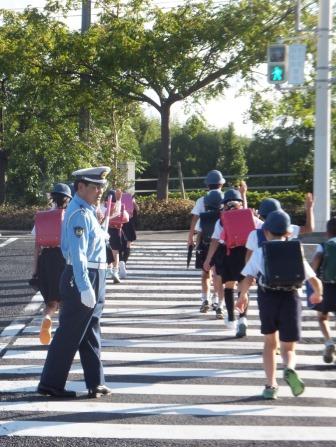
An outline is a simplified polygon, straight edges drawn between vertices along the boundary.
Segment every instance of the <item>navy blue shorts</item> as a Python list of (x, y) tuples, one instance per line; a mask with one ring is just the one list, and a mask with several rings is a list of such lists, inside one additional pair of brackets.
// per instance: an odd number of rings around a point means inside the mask
[(258, 301), (259, 313), (261, 324), (261, 333), (265, 335), (279, 331), (279, 335), (280, 341), (287, 342), (292, 342), (299, 341), (301, 333), (301, 300), (296, 291), (265, 291), (258, 287)]
[(59, 247), (53, 248), (43, 248), (38, 258), (37, 271), (40, 291), (45, 303), (47, 304), (51, 301), (60, 301), (59, 281), (66, 264), (65, 260)]
[(132, 242), (136, 240), (137, 238), (136, 234), (136, 230), (135, 217), (131, 217), (129, 220), (129, 222), (123, 225), (123, 231), (124, 235), (128, 242)]
[(195, 258), (195, 268), (198, 269), (203, 269), (203, 265), (206, 259), (208, 252), (209, 248), (209, 244), (205, 244), (202, 242), (196, 247)]
[(220, 246), (216, 252), (214, 256), (214, 264), (216, 269), (216, 273), (222, 277), (222, 281), (223, 283), (231, 281), (241, 281), (244, 277), (240, 274), (245, 265), (246, 248), (242, 246), (231, 249), (229, 254), (227, 254), (226, 247), (224, 244), (220, 244)]
[(318, 311), (324, 314), (327, 314), (328, 312), (332, 312), (336, 313), (336, 284), (334, 283), (323, 283), (323, 298), (322, 302), (317, 304), (313, 306), (313, 309)]
[(122, 229), (112, 228), (108, 228), (108, 232), (110, 236), (109, 243), (111, 249), (114, 250), (119, 251), (123, 249), (127, 242)]

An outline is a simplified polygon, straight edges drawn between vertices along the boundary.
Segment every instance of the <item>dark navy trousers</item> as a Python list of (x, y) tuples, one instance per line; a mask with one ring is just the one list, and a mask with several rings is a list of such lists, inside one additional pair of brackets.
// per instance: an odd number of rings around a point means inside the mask
[(100, 316), (102, 315), (105, 297), (105, 282), (106, 270), (89, 269), (89, 278), (96, 295), (96, 306), (92, 309), (82, 304), (79, 292), (75, 283), (72, 266), (67, 265), (61, 277), (60, 284), (61, 307), (58, 327), (50, 345), (40, 381), (42, 385), (63, 390), (75, 355), (78, 350), (84, 373), (85, 382), (88, 390), (105, 383), (102, 364), (100, 359), (101, 345)]

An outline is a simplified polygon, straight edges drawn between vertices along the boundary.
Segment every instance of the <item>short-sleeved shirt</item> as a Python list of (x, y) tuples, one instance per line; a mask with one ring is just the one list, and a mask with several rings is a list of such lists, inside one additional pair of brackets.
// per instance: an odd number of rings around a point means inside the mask
[[(249, 234), (246, 244), (246, 248), (252, 251), (256, 250), (258, 247), (258, 239), (257, 232), (258, 231), (254, 230)], [(294, 239), (298, 238), (300, 231), (300, 227), (297, 225), (291, 225), (291, 231), (290, 229), (291, 234), (289, 238), (287, 239)], [(256, 228), (261, 228), (261, 227), (263, 223), (258, 227)]]
[[(251, 276), (257, 278), (259, 273), (263, 275), (265, 274), (264, 263), (264, 259), (261, 246), (255, 250), (254, 250), (252, 255), (247, 263), (241, 272), (242, 276)], [(315, 272), (313, 270), (306, 260), (304, 259), (303, 263), (304, 263), (305, 280), (309, 279), (316, 276)]]
[[(324, 252), (323, 244), (320, 244), (316, 247), (315, 254), (320, 254)], [(336, 237), (334, 237), (329, 239), (325, 242), (329, 242), (331, 241), (336, 243)]]
[(191, 214), (198, 216), (203, 212), (205, 212), (204, 197), (203, 195), (202, 197), (201, 197), (197, 199), (193, 208), (191, 211)]
[[(223, 227), (221, 223), (220, 219), (218, 219), (215, 225), (214, 231), (212, 235), (212, 239), (216, 239), (217, 240), (221, 243), (224, 244), (224, 242), (221, 238), (222, 230), (223, 232)], [(256, 228), (260, 228), (261, 227), (263, 223), (261, 220), (254, 216), (254, 220)]]

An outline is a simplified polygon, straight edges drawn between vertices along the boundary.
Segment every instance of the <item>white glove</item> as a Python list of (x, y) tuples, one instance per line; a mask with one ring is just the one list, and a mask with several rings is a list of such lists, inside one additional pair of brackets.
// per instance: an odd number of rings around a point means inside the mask
[(96, 303), (96, 299), (94, 290), (91, 288), (90, 288), (82, 292), (81, 293), (81, 300), (82, 304), (90, 308), (92, 308), (94, 307)]

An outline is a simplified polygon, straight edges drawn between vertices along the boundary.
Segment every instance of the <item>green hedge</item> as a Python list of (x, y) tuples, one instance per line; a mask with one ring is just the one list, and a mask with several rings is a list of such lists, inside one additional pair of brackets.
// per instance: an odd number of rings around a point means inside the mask
[[(154, 195), (148, 196), (137, 197), (137, 201), (139, 205), (138, 230), (185, 230), (189, 228), (191, 215), (190, 214), (195, 200), (205, 194), (205, 191), (201, 190), (187, 193), (187, 198), (183, 200), (178, 193), (171, 193), (168, 201), (157, 201)], [(301, 225), (305, 222), (304, 209), (304, 193), (289, 191), (274, 193), (265, 191), (261, 192), (252, 191), (248, 193), (248, 203), (249, 207), (257, 209), (260, 202), (263, 198), (270, 197), (277, 198), (281, 203), (283, 208), (291, 215), (293, 223)], [(31, 230), (33, 226), (35, 213), (42, 207), (28, 207), (9, 205), (0, 205), (0, 230)]]

